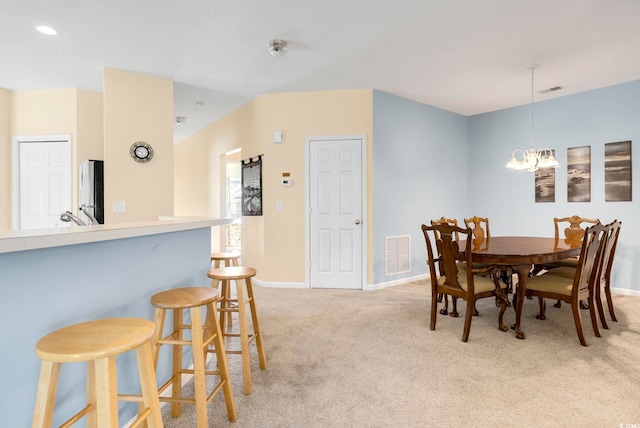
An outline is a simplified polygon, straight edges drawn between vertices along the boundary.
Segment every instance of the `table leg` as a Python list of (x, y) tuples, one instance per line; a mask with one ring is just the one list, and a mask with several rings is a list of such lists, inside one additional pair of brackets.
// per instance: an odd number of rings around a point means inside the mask
[(521, 339), (525, 339), (525, 333), (521, 329), (521, 317), (525, 299), (526, 293), (526, 283), (531, 267), (530, 263), (525, 265), (520, 265), (514, 266), (515, 271), (516, 270), (518, 278), (517, 293), (517, 302), (515, 305), (516, 317), (515, 328), (515, 332), (516, 338)]

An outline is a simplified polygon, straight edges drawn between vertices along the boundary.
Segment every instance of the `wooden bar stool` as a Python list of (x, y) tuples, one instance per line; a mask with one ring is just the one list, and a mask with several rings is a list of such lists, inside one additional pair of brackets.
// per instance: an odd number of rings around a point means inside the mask
[(230, 267), (231, 266), (239, 266), (239, 258), (241, 257), (241, 253), (235, 253), (223, 252), (221, 253), (211, 253), (211, 261), (214, 268), (218, 268), (224, 266)]
[[(213, 269), (224, 267), (239, 266), (239, 258), (241, 257), (241, 253), (237, 252), (232, 253), (228, 252), (222, 252), (218, 253), (211, 253), (211, 261), (213, 265)], [(226, 318), (225, 325), (231, 327), (233, 323), (231, 311), (224, 314)], [(212, 280), (212, 287), (217, 288), (221, 291), (219, 281)], [(229, 299), (232, 297), (229, 295), (223, 297)], [(226, 291), (230, 291), (228, 287)]]
[[(240, 337), (240, 350), (232, 350), (226, 349), (227, 354), (241, 354), (243, 372), (244, 394), (252, 394), (249, 344), (255, 340), (261, 370), (266, 368), (266, 361), (255, 303), (254, 294), (252, 289), (251, 278), (256, 275), (256, 269), (248, 267), (233, 266), (219, 268), (210, 270), (207, 274), (213, 281), (221, 281), (223, 298), (220, 304), (220, 323), (224, 337)], [(227, 332), (224, 313), (238, 312), (239, 322), (239, 333)], [(230, 285), (232, 280), (236, 285), (236, 299), (231, 299)], [(249, 306), (251, 316), (252, 332), (249, 331), (246, 306)]]
[(142, 393), (143, 408), (133, 426), (137, 426), (145, 420), (150, 428), (159, 428), (163, 427), (158, 398), (152, 352), (150, 343), (155, 327), (151, 321), (137, 318), (112, 318), (91, 321), (69, 326), (53, 332), (41, 338), (36, 345), (36, 353), (42, 361), (32, 427), (51, 427), (54, 412), (56, 393), (61, 363), (80, 362), (87, 362), (87, 406), (66, 421), (62, 426), (68, 427), (86, 416), (86, 427), (112, 428), (119, 427), (118, 416), (118, 400), (116, 380), (116, 356), (134, 349), (136, 354)]
[[(206, 287), (190, 287), (169, 290), (155, 294), (151, 298), (151, 304), (156, 308), (154, 318), (156, 332), (152, 340), (154, 364), (157, 368), (159, 352), (162, 345), (173, 345), (172, 362), (172, 377), (158, 389), (159, 395), (172, 384), (172, 397), (160, 397), (160, 401), (172, 402), (172, 417), (180, 417), (182, 404), (196, 404), (196, 424), (198, 428), (208, 428), (207, 404), (221, 389), (223, 390), (229, 421), (234, 422), (237, 418), (236, 410), (224, 347), (224, 342), (217, 316), (217, 304), (221, 297), (217, 290)], [(183, 398), (181, 392), (183, 374), (194, 374), (195, 398)], [(183, 369), (182, 354), (182, 346), (191, 346), (193, 353), (193, 370)], [(170, 334), (162, 339), (166, 310), (173, 310), (173, 328)], [(206, 357), (209, 352), (216, 353), (218, 371), (206, 370)], [(219, 381), (208, 395), (206, 391), (206, 376), (219, 376)], [(190, 310), (190, 324), (183, 324), (183, 310)], [(183, 331), (190, 329), (190, 340), (184, 340)], [(206, 316), (203, 323), (201, 308), (206, 307)], [(209, 349), (212, 343), (215, 349)]]

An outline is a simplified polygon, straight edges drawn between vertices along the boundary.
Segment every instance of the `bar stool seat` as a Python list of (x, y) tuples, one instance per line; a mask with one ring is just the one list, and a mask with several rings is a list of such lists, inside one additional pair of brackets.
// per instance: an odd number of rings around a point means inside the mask
[(53, 419), (57, 386), (61, 363), (87, 362), (87, 405), (62, 425), (69, 426), (87, 416), (87, 426), (111, 428), (119, 427), (118, 416), (118, 400), (116, 380), (116, 356), (135, 349), (142, 392), (142, 409), (136, 422), (146, 421), (150, 428), (159, 428), (163, 426), (160, 410), (150, 341), (153, 335), (155, 327), (151, 321), (137, 318), (110, 318), (86, 322), (69, 326), (52, 332), (41, 338), (36, 344), (36, 354), (42, 361), (32, 427), (50, 427)]
[[(251, 394), (252, 390), (249, 344), (255, 340), (261, 370), (266, 368), (266, 361), (262, 338), (252, 285), (251, 278), (256, 275), (256, 270), (250, 267), (238, 266), (231, 267), (222, 267), (210, 270), (207, 274), (212, 280), (212, 287), (215, 281), (220, 281), (222, 299), (220, 303), (220, 324), (224, 337), (238, 337), (240, 341), (240, 350), (226, 348), (226, 354), (241, 354), (243, 374), (243, 394)], [(228, 332), (225, 313), (238, 313), (239, 332)], [(231, 298), (231, 280), (236, 284), (236, 298)], [(250, 312), (252, 331), (249, 330), (247, 310), (247, 304)]]
[(241, 253), (237, 252), (232, 253), (230, 252), (220, 252), (216, 253), (211, 253), (211, 261), (214, 265), (214, 268), (218, 268), (224, 266), (230, 267), (231, 266), (239, 266), (239, 258), (241, 257)]
[[(164, 291), (153, 295), (149, 302), (156, 308), (154, 319), (156, 330), (152, 343), (154, 344), (154, 364), (156, 369), (161, 345), (172, 345), (172, 377), (157, 390), (159, 394), (172, 385), (172, 397), (160, 397), (160, 401), (172, 402), (172, 417), (178, 417), (182, 413), (181, 405), (185, 403), (196, 404), (196, 428), (208, 428), (207, 404), (218, 392), (223, 391), (229, 420), (233, 423), (237, 418), (235, 404), (224, 346), (223, 338), (217, 316), (217, 304), (221, 297), (217, 290), (207, 287), (188, 287)], [(193, 374), (195, 391), (194, 398), (183, 398), (181, 393), (182, 377), (186, 374)], [(182, 346), (191, 346), (193, 353), (193, 370), (183, 368), (182, 353)], [(171, 310), (173, 315), (173, 327), (171, 333), (162, 338), (166, 310)], [(209, 352), (215, 353), (218, 370), (206, 370), (206, 357)], [(207, 396), (206, 376), (219, 376), (219, 381)], [(183, 310), (190, 310), (190, 324), (183, 324)], [(184, 339), (183, 330), (190, 330), (190, 339)], [(206, 315), (203, 321), (201, 310), (206, 307)], [(212, 343), (215, 349), (209, 348)]]

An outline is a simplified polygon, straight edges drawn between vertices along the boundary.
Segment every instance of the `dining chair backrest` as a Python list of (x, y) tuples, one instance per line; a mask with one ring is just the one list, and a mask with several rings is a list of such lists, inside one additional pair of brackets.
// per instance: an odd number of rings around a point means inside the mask
[(611, 272), (621, 226), (621, 221), (616, 219), (611, 223), (608, 226), (607, 234), (605, 238), (604, 247), (599, 265), (598, 280), (596, 287), (600, 284), (605, 285), (610, 279)]
[(585, 229), (581, 250), (577, 266), (573, 284), (573, 296), (579, 300), (587, 297), (595, 282), (598, 271), (598, 263), (603, 252), (606, 241), (605, 237), (609, 226), (598, 223)]
[(476, 216), (464, 220), (466, 227), (472, 229), (473, 237), (474, 250), (477, 251), (482, 249), (483, 243), (486, 250), (488, 246), (490, 235), (489, 222), (488, 218), (484, 218)]
[(576, 215), (569, 217), (559, 218), (555, 217), (554, 219), (555, 239), (558, 243), (560, 239), (559, 223), (569, 222), (569, 226), (564, 229), (563, 234), (564, 243), (568, 245), (572, 248), (576, 248), (581, 246), (583, 237), (585, 236), (585, 231), (581, 226), (582, 223), (587, 223), (593, 225), (600, 223), (600, 219), (588, 219)]
[[(442, 223), (430, 226), (422, 225), (427, 249), (427, 256), (433, 290), (438, 286), (447, 288), (447, 293), (464, 298), (469, 294), (474, 295), (474, 284), (471, 269), (458, 269), (463, 266), (471, 266), (471, 249), (472, 233), (471, 229), (465, 229), (442, 222)], [(460, 286), (459, 274), (465, 275), (466, 285), (466, 291)], [(464, 249), (460, 248), (460, 237), (465, 240)], [(430, 238), (431, 234), (435, 243), (435, 250)], [(461, 251), (464, 251), (464, 257), (460, 256)], [(442, 278), (438, 284), (438, 275)], [(458, 263), (460, 261), (466, 264)]]
[(467, 228), (471, 228), (475, 239), (482, 241), (490, 238), (489, 219), (476, 216), (474, 216), (468, 219), (464, 219), (464, 222)]
[[(457, 219), (453, 218), (454, 219), (446, 218), (444, 216), (439, 219), (435, 220), (431, 220), (431, 224), (432, 226), (444, 224), (447, 224), (451, 226), (455, 226), (458, 227), (458, 223)], [(456, 240), (459, 240), (459, 236), (456, 232)]]

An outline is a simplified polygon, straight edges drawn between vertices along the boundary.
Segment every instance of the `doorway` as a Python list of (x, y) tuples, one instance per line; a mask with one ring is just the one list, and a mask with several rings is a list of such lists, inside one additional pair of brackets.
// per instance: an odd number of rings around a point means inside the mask
[(242, 216), (242, 205), (241, 162), (241, 149), (236, 149), (225, 154), (225, 195), (225, 214), (227, 218), (233, 218), (233, 223), (225, 225), (225, 252), (241, 252)]
[(67, 210), (72, 211), (72, 166), (71, 135), (43, 135), (14, 137), (12, 142), (13, 158), (13, 183), (12, 194), (13, 229), (27, 229), (69, 226), (70, 224), (60, 220), (60, 214)]
[(314, 137), (306, 139), (307, 163), (308, 250), (308, 282), (311, 288), (363, 289), (366, 276), (364, 259), (366, 235), (365, 221), (366, 213), (364, 201), (366, 192), (366, 145), (364, 136), (348, 136), (346, 137)]

